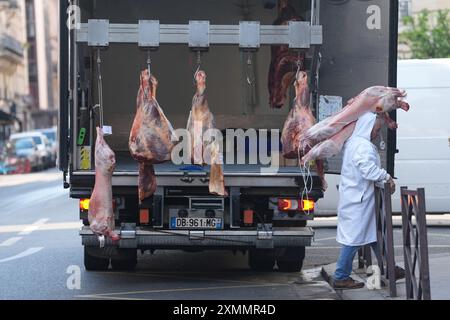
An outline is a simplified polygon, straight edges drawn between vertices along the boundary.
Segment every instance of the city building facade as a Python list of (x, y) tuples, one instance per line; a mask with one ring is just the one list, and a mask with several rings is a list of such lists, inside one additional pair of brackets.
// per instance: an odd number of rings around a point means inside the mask
[(0, 139), (6, 139), (12, 132), (32, 129), (33, 124), (31, 118), (28, 82), (27, 53), (24, 49), (26, 42), (26, 35), (25, 0), (18, 0), (10, 1), (0, 0), (0, 112)]

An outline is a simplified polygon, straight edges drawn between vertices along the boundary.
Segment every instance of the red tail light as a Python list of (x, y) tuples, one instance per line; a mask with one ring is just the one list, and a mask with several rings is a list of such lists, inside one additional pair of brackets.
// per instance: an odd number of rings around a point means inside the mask
[(81, 211), (87, 211), (89, 210), (90, 200), (91, 199), (80, 199), (79, 203), (79, 207)]
[(279, 198), (278, 201), (278, 209), (281, 211), (314, 211), (315, 203), (313, 200), (303, 200), (284, 198)]

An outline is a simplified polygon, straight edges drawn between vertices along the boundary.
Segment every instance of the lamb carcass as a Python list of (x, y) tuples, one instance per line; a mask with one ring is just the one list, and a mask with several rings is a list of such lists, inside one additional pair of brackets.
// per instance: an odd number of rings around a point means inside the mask
[[(271, 61), (268, 78), (269, 101), (272, 108), (280, 108), (284, 106), (289, 88), (293, 81), (297, 70), (298, 64), (303, 65), (304, 56), (303, 52), (299, 57), (298, 53), (290, 50), (288, 45), (277, 45), (271, 47)], [(294, 8), (289, 4), (287, 0), (281, 0), (278, 4), (278, 16), (273, 25), (287, 25), (291, 21), (299, 21), (301, 19), (296, 13)]]
[(363, 114), (370, 111), (383, 114), (390, 128), (396, 128), (395, 122), (389, 118), (388, 113), (396, 108), (400, 108), (406, 111), (410, 110), (407, 102), (400, 100), (406, 96), (406, 92), (395, 88), (376, 86), (365, 90), (356, 97), (350, 100), (345, 108), (334, 115), (318, 123), (306, 132), (303, 143), (311, 148), (318, 143), (332, 137), (343, 129), (347, 125), (357, 120)]
[[(354, 130), (356, 125), (356, 120), (346, 126), (339, 132), (330, 138), (323, 141), (313, 147), (301, 160), (302, 163), (320, 159), (326, 159), (330, 158), (339, 154), (348, 138), (350, 138)], [(397, 124), (386, 113), (382, 113), (377, 119), (376, 125), (380, 127), (384, 121), (387, 127), (394, 131), (397, 127)]]
[(113, 209), (112, 190), (112, 177), (115, 166), (115, 155), (114, 153), (107, 144), (104, 138), (102, 129), (97, 127), (97, 135), (95, 149), (95, 183), (91, 198), (89, 207), (88, 218), (90, 224), (90, 228), (96, 235), (103, 235), (110, 238), (115, 242), (121, 238), (114, 232), (115, 226), (115, 221)]
[[(294, 84), (296, 93), (295, 104), (290, 112), (284, 125), (281, 138), (282, 146), (282, 152), (284, 157), (290, 159), (300, 159), (310, 150), (299, 144), (304, 133), (315, 124), (316, 120), (310, 108), (310, 93), (307, 74), (303, 71), (298, 71), (296, 77), (296, 79)], [(324, 165), (322, 160), (318, 160), (316, 163), (317, 172), (321, 179), (323, 189), (326, 190), (327, 186), (324, 176)]]
[(137, 109), (130, 135), (129, 142), (129, 149), (133, 158), (139, 162), (139, 173), (138, 186), (139, 198), (141, 202), (146, 198), (150, 197), (156, 190), (156, 178), (153, 164), (162, 163), (171, 159), (171, 152), (177, 139), (177, 137), (171, 124), (164, 114), (156, 99), (156, 93), (158, 82), (154, 76), (149, 74), (148, 70), (141, 71), (140, 82), (140, 86), (137, 97)]
[(307, 150), (304, 150), (300, 145), (301, 138), (305, 132), (315, 124), (316, 120), (310, 108), (310, 92), (308, 84), (308, 78), (306, 73), (302, 71), (298, 72), (294, 85), (296, 93), (295, 104), (288, 116), (283, 128), (281, 140), (283, 156), (289, 159), (296, 159), (304, 155)]
[(214, 117), (209, 108), (206, 93), (206, 72), (199, 70), (195, 75), (196, 85), (197, 89), (192, 101), (192, 106), (187, 125), (187, 129), (191, 136), (191, 156), (193, 163), (198, 165), (211, 164), (209, 188), (210, 193), (222, 196), (227, 194), (225, 190), (223, 172), (223, 161), (218, 142), (212, 134), (212, 130), (215, 129), (215, 124)]

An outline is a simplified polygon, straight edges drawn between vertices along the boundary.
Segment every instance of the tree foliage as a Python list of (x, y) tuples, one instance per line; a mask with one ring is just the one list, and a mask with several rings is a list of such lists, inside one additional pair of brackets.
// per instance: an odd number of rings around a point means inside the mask
[(450, 58), (450, 10), (438, 10), (435, 15), (424, 9), (415, 17), (408, 16), (403, 18), (403, 24), (406, 26), (407, 30), (401, 33), (399, 37), (400, 43), (408, 45), (412, 52), (412, 58), (417, 59), (440, 58)]

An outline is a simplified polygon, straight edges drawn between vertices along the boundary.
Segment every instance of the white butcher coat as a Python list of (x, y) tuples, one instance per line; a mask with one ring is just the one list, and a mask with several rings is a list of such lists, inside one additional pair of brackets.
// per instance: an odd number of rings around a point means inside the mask
[(375, 181), (389, 180), (389, 175), (381, 166), (380, 158), (376, 146), (370, 142), (371, 132), (376, 120), (376, 115), (370, 112), (359, 118), (352, 136), (348, 139), (344, 146), (344, 152), (339, 189), (338, 221), (337, 234), (337, 242), (349, 246), (360, 246), (375, 242), (377, 241), (376, 228), (374, 186)]

